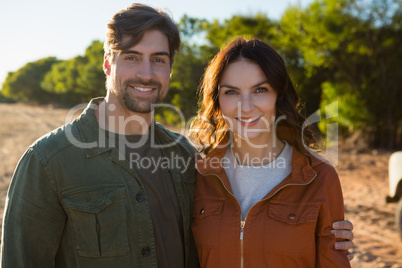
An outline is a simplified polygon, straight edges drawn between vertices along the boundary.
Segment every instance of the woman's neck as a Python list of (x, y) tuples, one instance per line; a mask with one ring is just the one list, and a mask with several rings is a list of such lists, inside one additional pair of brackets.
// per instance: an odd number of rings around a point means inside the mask
[(278, 139), (276, 136), (274, 137), (264, 144), (253, 144), (251, 140), (246, 140), (235, 136), (232, 146), (232, 150), (235, 157), (239, 165), (254, 166), (267, 165), (278, 157), (281, 153), (285, 147), (285, 143)]

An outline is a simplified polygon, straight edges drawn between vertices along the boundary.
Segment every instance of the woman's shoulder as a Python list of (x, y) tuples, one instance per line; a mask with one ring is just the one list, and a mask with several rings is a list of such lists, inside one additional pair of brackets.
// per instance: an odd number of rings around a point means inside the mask
[(335, 167), (331, 162), (319, 155), (312, 155), (311, 160), (311, 166), (316, 173), (317, 174), (315, 180), (317, 182), (322, 185), (327, 185), (328, 188), (332, 185), (340, 183), (338, 174)]

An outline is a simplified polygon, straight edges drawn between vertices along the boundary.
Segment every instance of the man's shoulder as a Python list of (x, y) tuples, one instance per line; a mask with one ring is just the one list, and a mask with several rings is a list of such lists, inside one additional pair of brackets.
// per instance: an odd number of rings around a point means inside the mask
[(66, 125), (61, 126), (47, 133), (35, 141), (30, 147), (34, 151), (41, 155), (42, 160), (46, 162), (55, 155), (60, 152), (74, 145), (73, 144), (68, 137), (66, 133), (70, 133), (77, 132), (77, 121), (75, 120), (70, 123)]
[(98, 125), (94, 113), (94, 106), (103, 99), (93, 99), (86, 107), (84, 111), (75, 119), (68, 123), (53, 130), (41, 137), (32, 144), (30, 148), (40, 155), (42, 159), (46, 162), (55, 155), (70, 148), (84, 148), (81, 143), (86, 143), (88, 139), (94, 135), (92, 128)]

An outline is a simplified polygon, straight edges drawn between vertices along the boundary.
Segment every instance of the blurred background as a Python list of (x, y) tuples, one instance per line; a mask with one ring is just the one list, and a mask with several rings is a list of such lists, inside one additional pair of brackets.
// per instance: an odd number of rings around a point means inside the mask
[[(269, 43), (283, 58), (304, 106), (304, 113), (308, 116), (318, 111), (323, 113), (328, 105), (337, 102), (336, 117), (324, 118), (319, 126), (324, 136), (328, 122), (338, 124), (340, 150), (337, 169), (341, 179), (347, 210), (346, 217), (355, 224), (355, 257), (351, 267), (402, 267), (402, 246), (395, 222), (396, 204), (385, 204), (385, 197), (388, 193), (388, 160), (391, 153), (402, 148), (402, 28), (402, 0), (294, 0), (280, 1), (268, 0), (246, 1), (242, 0), (222, 1), (160, 1), (143, 1), (151, 6), (166, 8), (172, 15), (181, 30), (182, 47), (175, 59), (169, 92), (164, 102), (173, 104), (182, 111), (187, 121), (191, 120), (197, 109), (197, 89), (205, 67), (224, 44), (238, 36), (257, 37)], [(105, 77), (102, 69), (104, 36), (107, 23), (114, 13), (130, 5), (132, 1), (77, 1), (2, 1), (0, 3), (0, 28), (2, 59), (0, 70), (0, 205), (4, 208), (4, 201), (10, 178), (19, 158), (30, 143), (48, 131), (63, 124), (69, 108), (98, 96), (105, 96)], [(158, 109), (156, 119), (173, 128), (182, 128), (180, 117), (175, 110)]]

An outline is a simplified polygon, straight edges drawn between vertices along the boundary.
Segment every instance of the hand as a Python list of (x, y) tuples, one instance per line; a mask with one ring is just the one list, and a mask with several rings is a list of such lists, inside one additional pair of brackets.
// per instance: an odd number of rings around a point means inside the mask
[[(334, 222), (333, 225), (334, 230), (331, 230), (332, 233), (334, 233), (336, 238), (339, 239), (345, 239), (345, 241), (335, 243), (335, 249), (340, 250), (346, 250), (353, 249), (354, 244), (353, 243), (353, 224), (349, 221), (346, 220), (342, 221)], [(350, 262), (354, 257), (353, 253), (348, 252), (347, 256)]]

